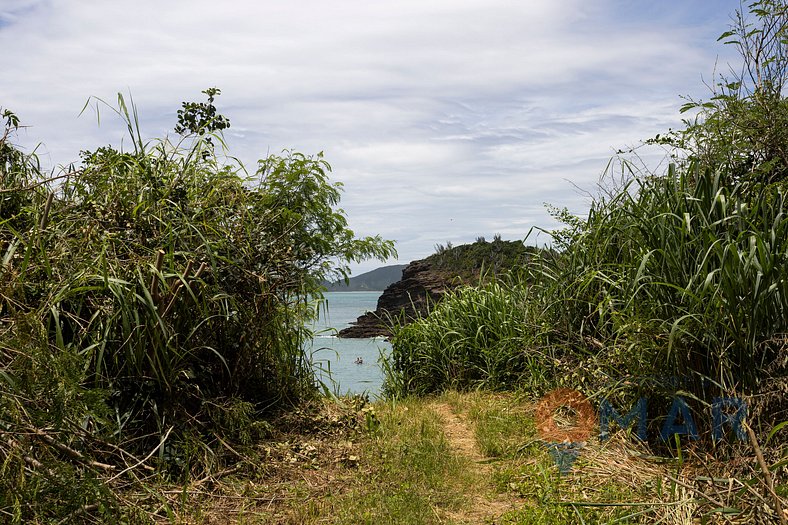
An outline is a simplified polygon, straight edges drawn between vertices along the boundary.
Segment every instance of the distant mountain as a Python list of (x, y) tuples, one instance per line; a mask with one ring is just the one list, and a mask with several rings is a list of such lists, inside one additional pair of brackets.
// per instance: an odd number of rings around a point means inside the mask
[(403, 264), (401, 265), (392, 265), (379, 268), (359, 275), (355, 277), (350, 278), (347, 286), (344, 282), (332, 283), (324, 283), (328, 291), (334, 292), (353, 291), (383, 291), (390, 285), (398, 281), (402, 278), (402, 270), (407, 266)]

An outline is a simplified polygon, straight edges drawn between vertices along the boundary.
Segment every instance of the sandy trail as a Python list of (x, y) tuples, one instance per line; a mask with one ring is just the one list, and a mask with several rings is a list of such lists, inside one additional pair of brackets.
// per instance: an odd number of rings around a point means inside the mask
[(430, 405), (431, 409), (439, 415), (442, 420), (444, 433), (451, 447), (456, 454), (470, 460), (470, 464), (480, 482), (476, 491), (470, 495), (471, 500), (465, 509), (448, 513), (448, 517), (455, 523), (471, 525), (499, 523), (498, 519), (507, 512), (516, 508), (517, 500), (504, 494), (496, 494), (492, 482), (493, 467), (486, 462), (487, 458), (481, 453), (477, 445), (472, 426), (466, 421), (462, 415), (455, 413), (447, 403), (435, 402)]

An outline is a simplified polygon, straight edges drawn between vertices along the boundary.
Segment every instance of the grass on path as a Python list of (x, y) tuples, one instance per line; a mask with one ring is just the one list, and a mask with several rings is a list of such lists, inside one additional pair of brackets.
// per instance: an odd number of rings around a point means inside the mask
[[(584, 446), (570, 473), (561, 475), (545, 446), (537, 437), (529, 401), (515, 394), (477, 393), (450, 393), (437, 397), (368, 404), (359, 399), (328, 403), (289, 418), (267, 441), (258, 444), (242, 470), (226, 477), (170, 489), (163, 523), (320, 524), (496, 524), (504, 525), (617, 524), (773, 523), (768, 504), (737, 516), (724, 510), (748, 489), (729, 480), (729, 491), (701, 491), (715, 481), (703, 481), (711, 470), (701, 460), (656, 458), (623, 432), (601, 445), (594, 437)], [(722, 461), (713, 468), (725, 467)]]

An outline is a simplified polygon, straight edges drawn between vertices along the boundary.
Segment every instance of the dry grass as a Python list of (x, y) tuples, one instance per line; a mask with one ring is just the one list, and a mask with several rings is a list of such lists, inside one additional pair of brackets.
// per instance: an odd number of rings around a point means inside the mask
[[(534, 403), (512, 394), (475, 392), (465, 394), (449, 393), (434, 399), (368, 404), (357, 398), (337, 402), (327, 401), (281, 416), (265, 439), (240, 452), (237, 462), (216, 475), (181, 485), (162, 485), (147, 493), (128, 493), (124, 495), (156, 522), (186, 524), (246, 524), (481, 523), (544, 525), (571, 523), (612, 523), (681, 525), (710, 524), (778, 523), (770, 496), (764, 485), (751, 448), (743, 444), (717, 448), (714, 454), (703, 453), (703, 446), (683, 444), (681, 457), (666, 450), (661, 455), (621, 430), (602, 443), (594, 437), (586, 441), (569, 473), (562, 476), (539, 436), (533, 419)], [(740, 508), (737, 514), (722, 512), (726, 509)], [(777, 453), (769, 447), (767, 458)], [(777, 489), (785, 480), (779, 475)]]
[[(240, 453), (237, 464), (215, 475), (181, 485), (162, 485), (153, 493), (137, 493), (127, 495), (146, 508), (152, 521), (164, 523), (221, 525), (233, 523), (264, 524), (288, 524), (303, 523), (304, 510), (317, 509), (329, 498), (340, 497), (357, 488), (365, 467), (362, 459), (366, 425), (366, 414), (363, 403), (355, 398), (340, 402), (326, 401), (280, 417), (275, 423), (270, 436)], [(157, 506), (154, 502), (155, 498), (161, 501)]]

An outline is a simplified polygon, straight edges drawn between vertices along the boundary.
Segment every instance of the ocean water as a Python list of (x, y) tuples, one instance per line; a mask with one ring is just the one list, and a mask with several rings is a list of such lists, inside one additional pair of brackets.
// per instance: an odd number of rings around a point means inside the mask
[(383, 375), (380, 363), (381, 356), (390, 353), (391, 345), (384, 338), (360, 339), (336, 338), (336, 332), (349, 325), (365, 312), (375, 310), (378, 298), (382, 292), (326, 292), (327, 303), (325, 311), (321, 311), (320, 318), (315, 326), (316, 335), (309, 350), (318, 378), (326, 384), (337, 394), (368, 394), (372, 399), (380, 396), (383, 379)]

